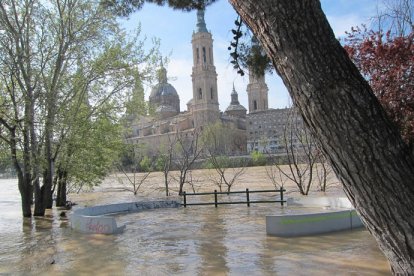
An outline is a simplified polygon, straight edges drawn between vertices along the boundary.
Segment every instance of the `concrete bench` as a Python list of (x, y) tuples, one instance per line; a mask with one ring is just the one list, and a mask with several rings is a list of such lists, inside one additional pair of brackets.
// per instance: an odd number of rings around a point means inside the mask
[[(324, 197), (320, 198), (303, 198), (298, 200), (292, 199), (288, 199), (288, 206), (317, 207), (321, 207), (321, 212), (314, 213), (279, 215), (270, 215), (266, 216), (266, 230), (267, 234), (283, 237), (289, 237), (310, 235), (319, 234), (362, 227), (364, 227), (358, 215), (347, 198), (335, 198)], [(329, 208), (332, 209), (323, 211), (322, 208)]]
[(145, 210), (163, 208), (176, 208), (180, 207), (180, 202), (169, 200), (171, 201), (155, 201), (137, 202), (113, 204), (89, 207), (78, 209), (73, 211), (70, 221), (71, 221), (71, 228), (80, 232), (87, 233), (110, 234), (120, 233), (125, 229), (125, 225), (118, 226), (114, 216), (104, 216), (109, 214), (122, 213), (137, 212)]

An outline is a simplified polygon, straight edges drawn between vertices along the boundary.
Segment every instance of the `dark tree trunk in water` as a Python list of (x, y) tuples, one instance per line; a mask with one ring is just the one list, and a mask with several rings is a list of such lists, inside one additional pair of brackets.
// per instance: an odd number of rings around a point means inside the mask
[(49, 160), (48, 163), (49, 161), (48, 169), (45, 171), (42, 188), (44, 189), (43, 196), (43, 203), (46, 209), (51, 209), (53, 206), (53, 194), (52, 190), (53, 182), (53, 175), (52, 177), (53, 171), (53, 165), (52, 167), (53, 162)]
[(63, 171), (60, 169), (58, 169), (57, 174), (58, 174), (57, 179), (57, 186), (58, 184), (57, 191), (56, 206), (58, 207), (62, 207), (66, 205), (67, 198), (66, 197), (66, 190), (67, 172)]
[(31, 185), (32, 185), (30, 178), (25, 177), (19, 172), (17, 173), (18, 177), (18, 186), (21, 197), (22, 203), (22, 209), (23, 217), (31, 217), (32, 213), (31, 210), (31, 206), (33, 199), (33, 190)]
[(44, 216), (45, 214), (46, 209), (48, 209), (52, 208), (53, 203), (52, 192), (52, 185), (53, 179), (51, 179), (51, 174), (49, 169), (44, 169), (43, 174), (43, 184), (40, 188), (40, 185), (39, 180), (36, 180), (35, 187), (35, 203), (34, 216)]
[(295, 105), (301, 113), (305, 122), (313, 133), (343, 184), (347, 194), (365, 223), (368, 229), (376, 239), (389, 261), (394, 274), (414, 275), (414, 158), (395, 127), (387, 117), (368, 84), (360, 74), (336, 39), (317, 0), (265, 0), (258, 2), (254, 0), (229, 0), (261, 42), (287, 87)]
[(45, 207), (43, 203), (44, 188), (40, 186), (39, 179), (37, 178), (34, 182), (33, 187), (34, 185), (34, 192), (35, 198), (34, 211), (33, 215), (36, 216), (44, 216), (45, 212)]
[[(10, 144), (11, 154), (13, 165), (17, 173), (18, 181), (18, 188), (21, 196), (22, 206), (22, 211), (23, 217), (31, 217), (32, 213), (31, 209), (31, 205), (33, 200), (33, 191), (30, 171), (26, 169), (30, 169), (29, 162), (29, 154), (25, 152), (24, 157), (25, 165), (22, 169), (17, 158), (17, 146), (16, 127), (10, 127), (10, 131), (11, 137)], [(28, 147), (28, 143), (25, 143), (25, 146)], [(28, 139), (24, 140), (27, 141)]]

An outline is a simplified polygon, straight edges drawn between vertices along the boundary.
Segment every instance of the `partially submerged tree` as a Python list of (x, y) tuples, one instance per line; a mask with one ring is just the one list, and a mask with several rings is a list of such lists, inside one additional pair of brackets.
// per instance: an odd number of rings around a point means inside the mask
[(203, 148), (200, 142), (200, 134), (199, 130), (195, 129), (193, 131), (189, 131), (177, 133), (175, 149), (175, 156), (173, 159), (174, 166), (179, 170), (179, 176), (177, 180), (179, 185), (179, 196), (184, 192), (183, 188), (187, 180), (188, 173), (192, 170), (195, 163), (199, 158), (203, 151)]
[[(273, 166), (267, 168), (267, 174), (273, 183), (279, 179), (288, 179), (295, 184), (301, 195), (308, 195), (311, 187), (315, 180), (315, 174), (316, 165), (320, 158), (321, 152), (317, 149), (316, 144), (309, 131), (305, 127), (294, 108), (291, 108), (285, 122), (282, 137), (280, 142), (285, 150), (284, 154), (287, 160), (285, 165), (278, 160), (275, 160)], [(278, 171), (279, 177), (276, 177), (276, 171)]]
[(136, 146), (136, 144), (126, 144), (124, 150), (124, 162), (116, 166), (118, 171), (122, 172), (122, 176), (117, 176), (118, 181), (123, 187), (120, 189), (123, 191), (127, 191), (131, 192), (135, 195), (137, 195), (139, 190), (144, 183), (152, 172), (154, 168), (154, 162), (148, 156), (144, 155), (145, 151)]
[(331, 178), (335, 176), (334, 175), (332, 168), (328, 163), (326, 157), (322, 154), (318, 154), (318, 159), (316, 164), (315, 165), (315, 178), (317, 179), (318, 189), (318, 190), (322, 192), (326, 192), (328, 186), (334, 184), (338, 184), (333, 182), (329, 182)]
[(232, 146), (233, 142), (231, 130), (221, 123), (216, 123), (205, 128), (203, 132), (203, 143), (207, 159), (207, 169), (212, 169), (217, 173), (214, 175), (210, 175), (210, 179), (222, 192), (222, 187), (225, 185), (227, 192), (230, 192), (232, 187), (238, 178), (243, 175), (246, 169), (247, 162), (240, 162), (236, 159), (228, 157), (233, 150)]
[(227, 190), (225, 191), (230, 193), (231, 189), (245, 172), (247, 167), (245, 162), (243, 163), (236, 159), (223, 155), (219, 156), (214, 154), (209, 153), (208, 162), (207, 160), (206, 168), (215, 171), (208, 176), (211, 181), (219, 188), (220, 192), (223, 192), (223, 187)]
[(157, 170), (158, 170), (162, 171), (164, 178), (164, 184), (165, 188), (166, 196), (170, 196), (169, 189), (169, 184), (171, 180), (169, 176), (170, 171), (173, 163), (174, 153), (174, 149), (176, 148), (177, 138), (178, 138), (176, 134), (175, 133), (172, 135), (168, 135), (168, 141), (160, 146), (157, 156), (156, 165)]

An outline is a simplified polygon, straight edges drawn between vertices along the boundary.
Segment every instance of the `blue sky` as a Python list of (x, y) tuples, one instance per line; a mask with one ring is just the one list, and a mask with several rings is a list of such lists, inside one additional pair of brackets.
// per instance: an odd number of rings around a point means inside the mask
[[(192, 61), (191, 38), (196, 22), (196, 12), (183, 12), (146, 3), (143, 8), (130, 16), (128, 20), (121, 21), (126, 29), (136, 28), (141, 23), (141, 34), (147, 36), (149, 45), (151, 38), (160, 38), (162, 55), (170, 57), (167, 67), (169, 81), (176, 89), (180, 97), (182, 111), (186, 109), (186, 104), (192, 97), (192, 86), (191, 79)], [(237, 16), (230, 4), (225, 0), (221, 0), (206, 8), (205, 20), (207, 28), (212, 34), (214, 40), (213, 47), (216, 70), (218, 75), (218, 85), (220, 108), (223, 112), (230, 103), (230, 94), (232, 90), (233, 83), (239, 95), (239, 100), (247, 109), (247, 98), (246, 87), (248, 83), (248, 76), (242, 77), (235, 72), (229, 62), (229, 52), (227, 48), (233, 36), (230, 30), (234, 27), (234, 21)], [(343, 36), (345, 31), (354, 26), (366, 23), (376, 14), (377, 6), (377, 0), (321, 0), (322, 7), (337, 37)], [(286, 89), (278, 75), (274, 73), (266, 76), (266, 81), (269, 88), (269, 108), (282, 108), (290, 105), (290, 99)], [(150, 87), (145, 87), (146, 100), (150, 92)]]

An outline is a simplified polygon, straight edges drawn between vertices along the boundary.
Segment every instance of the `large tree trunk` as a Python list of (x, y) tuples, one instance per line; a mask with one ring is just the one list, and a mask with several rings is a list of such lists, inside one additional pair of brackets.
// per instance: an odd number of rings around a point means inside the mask
[(294, 102), (305, 122), (321, 145), (322, 150), (328, 158), (341, 181), (347, 194), (365, 223), (369, 231), (373, 234), (390, 263), (393, 274), (414, 274), (414, 158), (395, 127), (387, 117), (371, 89), (351, 61), (335, 37), (317, 0), (265, 0), (258, 2), (254, 0), (229, 0), (261, 42), (287, 87)]
[(66, 198), (67, 186), (67, 172), (59, 168), (57, 171), (57, 184), (58, 186), (57, 191), (56, 206), (58, 207), (62, 207), (66, 205), (67, 197)]
[[(31, 210), (31, 206), (33, 198), (33, 191), (32, 187), (30, 169), (27, 171), (22, 169), (19, 163), (17, 156), (17, 149), (16, 128), (10, 129), (11, 137), (10, 144), (11, 154), (13, 165), (17, 173), (18, 181), (18, 187), (21, 197), (22, 211), (23, 217), (31, 217), (32, 213)], [(26, 153), (24, 155), (27, 160), (29, 155)], [(28, 160), (24, 163), (27, 164), (30, 162)]]
[(43, 203), (44, 188), (40, 186), (40, 182), (39, 178), (38, 178), (33, 181), (34, 193), (35, 198), (34, 205), (34, 216), (44, 216), (45, 212), (45, 207)]

